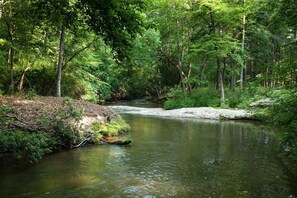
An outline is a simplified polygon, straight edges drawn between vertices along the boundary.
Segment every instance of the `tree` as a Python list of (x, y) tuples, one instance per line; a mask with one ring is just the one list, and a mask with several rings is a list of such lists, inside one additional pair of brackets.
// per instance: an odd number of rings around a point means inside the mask
[[(61, 97), (61, 83), (62, 69), (64, 58), (65, 33), (69, 28), (76, 28), (78, 20), (78, 11), (76, 8), (75, 4), (69, 1), (59, 0), (34, 0), (33, 6), (35, 7), (35, 13), (38, 19), (47, 26), (52, 26), (56, 29), (60, 31), (59, 41), (58, 50), (59, 48), (57, 68), (56, 87), (56, 96)], [(44, 24), (39, 24), (42, 25)]]
[(125, 57), (131, 44), (131, 42), (136, 35), (142, 31), (143, 23), (143, 17), (142, 13), (145, 7), (145, 4), (143, 0), (133, 0), (129, 1), (115, 0), (112, 1), (108, 0), (82, 0), (78, 2), (78, 6), (82, 12), (86, 22), (89, 26), (96, 34), (101, 35), (106, 43), (111, 46), (115, 53), (116, 57), (121, 59)]
[(22, 55), (25, 51), (28, 55), (32, 52), (33, 42), (33, 36), (34, 24), (32, 18), (29, 17), (31, 10), (31, 5), (29, 1), (16, 0), (6, 1), (2, 0), (0, 4), (1, 15), (0, 18), (0, 40), (3, 42), (0, 45), (0, 49), (4, 51), (1, 55), (8, 61), (4, 61), (9, 64), (10, 81), (9, 92), (14, 95), (15, 81), (15, 68), (19, 67), (21, 68), (25, 66), (20, 65), (24, 57)]
[(141, 1), (131, 1), (128, 3), (120, 0), (114, 1), (104, 0), (106, 1), (98, 1), (83, 0), (79, 1), (49, 0), (35, 0), (36, 13), (46, 24), (54, 26), (58, 30), (60, 31), (59, 42), (59, 47), (57, 70), (56, 86), (57, 90), (56, 94), (59, 98), (61, 95), (61, 82), (62, 70), (64, 59), (64, 54), (65, 38), (67, 30), (75, 30), (84, 20), (79, 20), (79, 16), (85, 19), (86, 23), (98, 34), (102, 36), (105, 40), (115, 50), (117, 57), (121, 58), (125, 56), (125, 48), (130, 45), (131, 39), (140, 31), (142, 23), (141, 12), (144, 7), (144, 3)]

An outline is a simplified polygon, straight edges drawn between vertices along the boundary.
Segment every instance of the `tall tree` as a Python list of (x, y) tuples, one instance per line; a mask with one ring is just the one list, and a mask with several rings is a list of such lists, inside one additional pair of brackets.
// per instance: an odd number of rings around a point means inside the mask
[(142, 20), (141, 12), (144, 7), (144, 1), (130, 1), (128, 2), (120, 0), (111, 1), (107, 0), (91, 0), (70, 1), (60, 0), (34, 0), (35, 2), (36, 12), (46, 24), (52, 25), (60, 32), (59, 41), (59, 48), (57, 69), (56, 86), (57, 89), (56, 94), (59, 98), (61, 95), (61, 83), (62, 69), (64, 58), (64, 53), (65, 37), (70, 29), (74, 30), (84, 21), (79, 21), (79, 16), (85, 19), (86, 23), (98, 34), (102, 36), (108, 44), (112, 46), (116, 53), (115, 55), (120, 58), (124, 57), (126, 53), (125, 48), (129, 46), (132, 39), (141, 30)]
[(41, 24), (39, 25), (51, 26), (55, 27), (56, 30), (60, 32), (59, 36), (57, 69), (56, 82), (56, 96), (59, 97), (61, 96), (61, 87), (62, 73), (62, 69), (64, 58), (64, 53), (65, 35), (67, 30), (71, 29), (75, 29), (78, 24), (78, 10), (77, 10), (74, 2), (62, 0), (33, 0), (34, 4), (36, 16), (40, 19)]
[[(245, 44), (246, 28), (246, 16), (245, 12), (246, 0), (243, 0), (243, 7), (244, 11), (242, 19), (242, 52), (244, 55), (245, 48)], [(240, 88), (242, 91), (243, 87), (244, 75), (245, 62), (244, 60), (242, 66), (241, 64), (240, 77)]]

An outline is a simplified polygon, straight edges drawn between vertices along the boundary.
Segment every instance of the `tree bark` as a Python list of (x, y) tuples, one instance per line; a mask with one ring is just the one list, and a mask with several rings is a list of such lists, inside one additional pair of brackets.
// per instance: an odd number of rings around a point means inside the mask
[[(245, 42), (246, 26), (245, 28), (246, 24), (246, 16), (244, 12), (243, 18), (242, 33), (242, 53), (244, 53), (245, 49)], [(245, 59), (244, 61), (243, 59), (243, 64), (241, 65), (240, 76), (240, 87), (241, 91), (243, 89), (244, 77)], [(245, 6), (246, 0), (243, 0), (243, 7), (245, 10)], [(244, 58), (244, 55), (243, 56)]]
[(62, 25), (61, 30), (60, 36), (59, 49), (58, 63), (57, 68), (56, 86), (57, 90), (56, 95), (57, 97), (61, 97), (61, 87), (62, 71), (64, 55), (64, 45), (65, 33), (65, 29), (64, 25)]
[[(182, 68), (183, 66), (184, 50), (183, 32), (184, 25), (182, 22), (181, 35), (178, 34), (177, 36), (177, 40), (178, 56), (178, 63), (177, 67), (179, 71), (181, 84), (184, 92), (185, 92), (186, 89), (184, 84), (183, 81), (184, 80), (183, 76), (183, 72)], [(177, 26), (177, 30), (179, 26), (179, 21), (177, 20), (176, 22)], [(179, 37), (181, 37), (181, 42), (179, 41)]]
[(217, 58), (218, 76), (219, 74), (218, 78), (219, 76), (219, 83), (221, 94), (221, 107), (224, 103), (225, 105), (225, 97), (224, 84), (223, 73), (221, 67), (221, 63), (219, 58)]
[(234, 91), (235, 91), (236, 85), (236, 65), (233, 60), (231, 61), (232, 69), (231, 84), (231, 90)]
[(14, 52), (12, 51), (14, 51), (12, 47), (13, 46), (10, 46), (8, 52), (8, 62), (10, 69), (10, 92), (12, 96), (14, 93), (14, 67), (13, 58), (14, 60), (13, 54)]
[(68, 60), (65, 60), (65, 63), (63, 65), (62, 70), (66, 69), (68, 63), (71, 61), (77, 56), (85, 50), (92, 46), (93, 42), (93, 41), (89, 43), (84, 47), (80, 49), (75, 52), (74, 53)]
[[(6, 21), (7, 28), (8, 32), (8, 38), (10, 45), (9, 44), (8, 55), (8, 63), (10, 70), (10, 92), (12, 96), (14, 93), (14, 59), (13, 41), (13, 31), (12, 26), (13, 28), (12, 21), (12, 15), (13, 15), (12, 11), (12, 7), (11, 3), (13, 2), (9, 2), (9, 20)], [(4, 4), (4, 1), (1, 2)]]
[(0, 3), (0, 20), (2, 18), (3, 8), (4, 4), (4, 0), (1, 0)]
[(21, 95), (23, 94), (23, 88), (24, 80), (26, 72), (29, 68), (29, 66), (27, 66), (23, 71), (20, 77), (19, 83), (18, 86), (18, 90)]

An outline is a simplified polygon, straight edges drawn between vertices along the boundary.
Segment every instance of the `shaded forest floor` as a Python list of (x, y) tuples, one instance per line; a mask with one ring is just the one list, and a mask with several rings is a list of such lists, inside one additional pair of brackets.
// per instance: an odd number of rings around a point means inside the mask
[[(20, 97), (3, 97), (3, 95), (0, 99), (0, 105), (6, 105), (10, 110), (7, 116), (14, 120), (14, 122), (10, 124), (18, 128), (29, 129), (34, 130), (35, 125), (37, 127), (41, 117), (51, 115), (51, 113), (57, 111), (63, 107), (64, 99), (56, 97), (48, 97), (38, 96), (31, 100)], [(108, 108), (99, 105), (81, 101), (77, 100), (72, 100), (74, 107), (83, 112), (83, 115), (89, 117), (95, 117), (100, 116), (105, 117), (109, 116), (111, 120), (112, 119), (116, 119), (120, 117), (117, 114)]]

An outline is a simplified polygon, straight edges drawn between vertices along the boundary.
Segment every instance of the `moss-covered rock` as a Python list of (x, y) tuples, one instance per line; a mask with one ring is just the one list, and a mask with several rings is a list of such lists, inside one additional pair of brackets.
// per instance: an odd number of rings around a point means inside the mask
[(93, 125), (92, 129), (96, 135), (92, 138), (94, 143), (99, 143), (103, 142), (105, 143), (123, 145), (131, 143), (131, 139), (125, 134), (129, 131), (130, 127), (124, 120), (120, 119), (118, 120), (109, 122), (109, 123), (102, 123), (97, 122), (93, 123)]
[(127, 132), (130, 128), (130, 126), (123, 120), (118, 120), (116, 121), (112, 121), (109, 123), (93, 123), (93, 130), (100, 133), (105, 136), (114, 136), (121, 135)]

